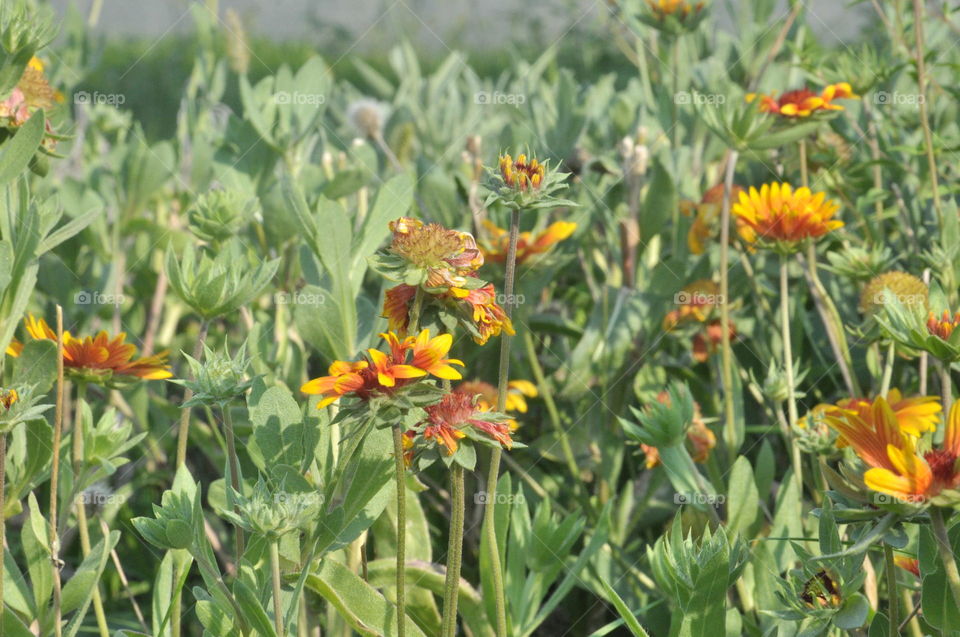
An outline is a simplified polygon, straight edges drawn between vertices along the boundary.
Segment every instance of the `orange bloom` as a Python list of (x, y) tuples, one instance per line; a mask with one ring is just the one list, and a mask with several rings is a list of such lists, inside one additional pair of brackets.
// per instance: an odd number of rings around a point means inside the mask
[(18, 399), (19, 395), (15, 389), (6, 389), (0, 388), (0, 404), (5, 410), (9, 410)]
[[(484, 381), (475, 380), (460, 383), (453, 391), (476, 397), (476, 405), (479, 411), (492, 411), (496, 409), (498, 402), (498, 391), (496, 387)], [(538, 390), (534, 384), (526, 380), (513, 380), (508, 382), (504, 411), (524, 413), (528, 412), (528, 405), (526, 399), (538, 396)], [(516, 420), (511, 418), (508, 422), (511, 430), (516, 430), (518, 424)]]
[[(869, 423), (871, 427), (877, 427), (872, 421), (875, 412), (874, 408), (878, 400), (884, 400), (891, 410), (901, 431), (916, 438), (926, 433), (935, 431), (940, 419), (942, 409), (939, 400), (936, 396), (923, 396), (904, 398), (899, 390), (894, 388), (889, 391), (885, 398), (878, 397), (873, 401), (861, 398), (849, 398), (838, 402), (834, 405), (817, 405), (813, 411), (821, 417), (835, 416), (845, 413), (853, 415)], [(841, 432), (836, 445), (841, 448), (847, 446), (847, 442)]]
[(545, 166), (541, 164), (534, 158), (528, 162), (525, 154), (519, 154), (515, 162), (510, 155), (506, 154), (499, 158), (499, 170), (506, 184), (521, 191), (531, 189), (535, 190), (539, 189), (545, 176)]
[(825, 192), (814, 194), (805, 186), (795, 190), (787, 183), (764, 184), (759, 192), (752, 186), (748, 193), (741, 191), (738, 202), (733, 206), (732, 212), (744, 223), (738, 229), (743, 240), (752, 244), (759, 240), (782, 242), (794, 242), (820, 237), (835, 229), (843, 226), (843, 222), (833, 218), (839, 207), (836, 203), (825, 199)]
[(400, 284), (386, 291), (384, 301), (383, 312), (381, 316), (388, 319), (388, 329), (401, 335), (405, 335), (408, 330), (410, 305), (415, 297), (417, 288), (406, 284)]
[(894, 561), (895, 565), (911, 573), (917, 577), (920, 577), (919, 563), (918, 559), (905, 556), (895, 556)]
[(792, 118), (799, 117), (807, 117), (818, 111), (843, 110), (843, 106), (833, 103), (833, 99), (853, 99), (858, 97), (853, 93), (851, 85), (845, 82), (829, 85), (819, 94), (807, 88), (798, 89), (784, 93), (778, 98), (771, 94), (767, 96), (751, 93), (746, 96), (747, 103), (753, 102), (758, 96), (760, 100), (760, 112), (773, 113)]
[(692, 3), (687, 0), (647, 0), (647, 3), (653, 13), (661, 20), (671, 15), (676, 16), (681, 22), (692, 13), (698, 13), (703, 9), (704, 3), (702, 2)]
[(328, 368), (328, 375), (310, 380), (300, 388), (303, 393), (323, 396), (317, 408), (324, 407), (351, 393), (365, 401), (375, 396), (388, 395), (408, 384), (412, 380), (431, 374), (439, 378), (460, 379), (460, 375), (451, 365), (463, 365), (462, 361), (446, 358), (453, 339), (449, 334), (430, 339), (429, 330), (424, 329), (417, 338), (409, 337), (402, 340), (392, 332), (379, 335), (388, 343), (390, 351), (386, 353), (372, 348), (367, 351), (367, 359), (354, 362), (336, 361)]
[(674, 296), (674, 302), (678, 305), (677, 309), (668, 312), (663, 321), (663, 330), (668, 331), (672, 330), (682, 324), (690, 322), (706, 322), (715, 307), (723, 301), (719, 291), (719, 285), (708, 279), (701, 279), (688, 284)]
[(960, 484), (960, 403), (954, 404), (948, 418), (943, 445), (921, 454), (917, 454), (915, 438), (901, 428), (893, 411), (885, 399), (880, 397), (872, 405), (869, 421), (850, 411), (827, 417), (828, 423), (840, 432), (861, 459), (871, 467), (863, 476), (865, 484), (873, 490), (893, 497), (903, 502), (921, 503), (937, 496), (943, 491), (957, 488)]
[[(711, 355), (715, 353), (722, 342), (722, 323), (720, 319), (716, 319), (704, 326), (703, 330), (694, 335), (692, 341), (692, 357), (698, 362), (702, 363), (707, 361)], [(737, 332), (734, 324), (731, 321), (728, 325), (731, 342), (737, 338)]]
[[(680, 202), (680, 209), (683, 214), (688, 216), (696, 212), (696, 216), (693, 221), (687, 235), (688, 248), (692, 254), (704, 254), (707, 244), (718, 232), (722, 209), (724, 183), (718, 183), (705, 192), (700, 202), (684, 201)], [(731, 190), (731, 202), (735, 201), (744, 188), (734, 184)], [(734, 221), (739, 221), (735, 216)]]
[(512, 445), (509, 427), (506, 423), (484, 420), (474, 401), (475, 397), (461, 392), (452, 392), (444, 395), (438, 403), (426, 407), (427, 416), (423, 433), (424, 439), (433, 440), (445, 448), (447, 455), (452, 455), (458, 448), (457, 440), (465, 437), (464, 429), (470, 426), (509, 449)]
[[(103, 330), (93, 337), (76, 338), (66, 330), (63, 334), (64, 367), (91, 382), (109, 382), (114, 376), (139, 378), (146, 380), (169, 379), (172, 375), (166, 360), (168, 353), (164, 352), (134, 360), (137, 351), (136, 346), (125, 342), (126, 334), (122, 333), (112, 338)], [(26, 330), (34, 340), (46, 339), (56, 341), (57, 335), (42, 318), (38, 319), (31, 314), (24, 320)], [(7, 353), (16, 357), (22, 352), (23, 344), (15, 341), (7, 349)]]
[[(530, 232), (521, 232), (518, 236), (516, 254), (516, 264), (521, 264), (548, 251), (556, 244), (570, 237), (577, 227), (576, 223), (571, 222), (557, 221), (535, 235)], [(498, 263), (505, 263), (509, 247), (509, 231), (499, 227), (485, 219), (484, 228), (489, 239), (481, 248), (486, 260)]]
[(944, 310), (940, 319), (938, 320), (933, 311), (929, 312), (927, 327), (930, 334), (934, 335), (944, 340), (948, 340), (954, 330), (960, 323), (960, 312), (955, 313), (952, 319), (948, 310)]

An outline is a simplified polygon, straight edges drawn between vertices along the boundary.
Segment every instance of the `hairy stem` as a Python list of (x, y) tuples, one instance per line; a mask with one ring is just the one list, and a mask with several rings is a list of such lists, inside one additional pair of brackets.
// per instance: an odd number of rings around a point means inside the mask
[(394, 453), (397, 497), (397, 514), (396, 531), (397, 535), (396, 556), (396, 602), (398, 610), (397, 617), (397, 637), (405, 637), (405, 624), (404, 620), (406, 611), (405, 584), (406, 505), (405, 500), (405, 465), (403, 445), (403, 429), (398, 425), (394, 425), (393, 430)]
[(949, 538), (942, 511), (939, 507), (934, 506), (929, 509), (930, 518), (939, 556), (943, 564), (948, 584), (955, 604), (960, 607), (960, 576)]
[(464, 468), (459, 464), (455, 462), (451, 465), (451, 510), (450, 533), (448, 541), (448, 549), (444, 599), (443, 608), (442, 637), (452, 637), (456, 636), (458, 595), (461, 566), (465, 509), (464, 486)]
[[(223, 404), (221, 408), (224, 424), (225, 436), (226, 440), (230, 472), (231, 486), (235, 492), (241, 493), (240, 472), (239, 462), (236, 450), (234, 428), (231, 410), (228, 404)], [(242, 556), (245, 548), (244, 533), (240, 527), (236, 527), (236, 563), (239, 571)]]
[(789, 288), (788, 265), (786, 255), (780, 254), (780, 261), (781, 329), (784, 353), (785, 379), (787, 387), (787, 403), (789, 436), (786, 442), (790, 445), (792, 462), (798, 483), (802, 486), (802, 466), (799, 446), (795, 444), (792, 438), (794, 428), (798, 419), (795, 391), (789, 313)]
[(49, 533), (49, 543), (51, 551), (51, 565), (53, 580), (53, 604), (55, 637), (60, 637), (62, 633), (61, 588), (60, 563), (59, 554), (60, 542), (58, 532), (58, 497), (60, 454), (62, 435), (64, 408), (63, 314), (61, 305), (56, 306), (57, 338), (57, 374), (55, 415), (52, 448), (49, 517), (50, 528)]
[[(931, 183), (933, 201), (939, 227), (943, 229), (944, 217), (939, 191), (939, 181), (931, 127), (929, 121), (926, 99), (920, 99), (919, 104), (920, 116)], [(926, 75), (924, 55), (924, 39), (923, 30), (924, 4), (922, 0), (913, 0), (914, 16), (914, 29), (916, 40), (916, 55), (918, 90), (921, 97), (925, 98), (926, 92)]]
[(735, 406), (733, 390), (733, 357), (730, 336), (730, 319), (729, 306), (726, 301), (729, 297), (729, 276), (730, 222), (731, 202), (734, 176), (738, 155), (738, 151), (728, 151), (721, 216), (720, 257), (720, 289), (721, 301), (720, 305), (721, 325), (721, 373), (723, 386), (724, 408), (724, 440), (731, 463), (735, 458), (739, 448), (739, 438), (736, 425)]
[[(178, 468), (184, 464), (186, 457), (190, 424), (191, 408), (187, 407), (182, 410), (178, 433), (176, 468)], [(193, 352), (193, 358), (199, 360), (203, 350), (203, 346), (206, 339), (209, 328), (209, 319), (203, 319), (200, 326), (200, 330), (197, 339)], [(192, 390), (186, 389), (184, 397), (184, 402), (188, 401), (193, 395)]]
[(282, 605), (282, 591), (279, 552), (279, 540), (273, 540), (270, 545), (270, 557), (272, 581), (275, 631), (278, 637), (284, 637), (285, 633), (284, 626), (284, 619)]
[(885, 562), (885, 576), (886, 576), (889, 619), (889, 636), (892, 637), (899, 635), (899, 616), (900, 606), (897, 594), (896, 573), (892, 547), (885, 542), (883, 546)]

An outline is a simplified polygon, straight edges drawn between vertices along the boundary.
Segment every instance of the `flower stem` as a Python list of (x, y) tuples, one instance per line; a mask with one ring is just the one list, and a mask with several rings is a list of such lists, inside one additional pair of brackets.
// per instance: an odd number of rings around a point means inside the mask
[(888, 347), (880, 391), (880, 395), (885, 396), (889, 391), (891, 383), (896, 353), (895, 350), (895, 344), (892, 340), (888, 346)]
[(735, 150), (728, 151), (721, 216), (720, 261), (720, 293), (722, 300), (720, 304), (721, 326), (721, 374), (724, 391), (724, 440), (731, 464), (736, 457), (739, 447), (739, 436), (737, 431), (735, 405), (733, 391), (733, 357), (730, 339), (730, 319), (729, 306), (726, 301), (729, 297), (729, 269), (730, 218), (733, 183), (738, 154)]
[[(178, 432), (176, 468), (178, 468), (184, 464), (186, 457), (190, 423), (191, 408), (187, 407), (182, 409)], [(203, 319), (200, 326), (200, 330), (197, 339), (193, 352), (193, 358), (198, 361), (203, 351), (203, 346), (206, 339), (209, 328), (209, 319)], [(188, 401), (193, 395), (192, 390), (187, 389), (184, 396), (184, 402)]]
[(284, 637), (284, 621), (282, 603), (282, 596), (281, 577), (279, 555), (279, 540), (273, 540), (270, 545), (270, 556), (273, 592), (274, 620), (275, 630), (277, 637)]
[(943, 413), (948, 414), (952, 406), (952, 383), (950, 369), (950, 363), (945, 361), (940, 361), (940, 374), (942, 402)]
[[(495, 606), (497, 637), (506, 637), (507, 631), (506, 610), (503, 580), (495, 521), (495, 506), (500, 463), (502, 451), (499, 447), (492, 449), (486, 484), (487, 500), (484, 510), (484, 531), (487, 535), (490, 568)], [(512, 316), (515, 300), (513, 292), (516, 268), (516, 255), (519, 230), (519, 210), (512, 210), (508, 250), (505, 266), (504, 292), (506, 301), (504, 309), (508, 317)], [(508, 384), (510, 356), (511, 336), (504, 331), (501, 335), (501, 344), (499, 365), (497, 411), (502, 413), (505, 408)]]
[[(72, 434), (72, 462), (74, 486), (75, 490), (80, 484), (80, 479), (83, 466), (84, 447), (83, 442), (83, 429), (82, 406), (86, 392), (86, 383), (78, 381), (76, 395), (76, 409)], [(89, 555), (91, 548), (84, 498), (82, 491), (77, 494), (76, 503), (76, 512), (82, 555), (85, 559)], [(93, 584), (92, 603), (101, 637), (110, 637), (110, 634), (99, 590), (99, 580)]]
[[(7, 436), (5, 432), (0, 432), (0, 549), (5, 546), (6, 538), (5, 493), (6, 449)], [(3, 604), (4, 596), (4, 567), (3, 560), (0, 558), (0, 612), (4, 608)]]
[(899, 635), (899, 619), (900, 603), (897, 597), (896, 568), (894, 561), (893, 550), (889, 544), (885, 543), (883, 545), (885, 564), (885, 571), (887, 586), (887, 594), (889, 609), (889, 636), (892, 637)]
[[(929, 121), (926, 99), (919, 99), (920, 118), (924, 137), (926, 153), (930, 175), (933, 201), (939, 227), (943, 229), (944, 215), (939, 193), (939, 182), (932, 133)], [(926, 75), (924, 55), (924, 39), (923, 32), (924, 4), (922, 0), (913, 0), (914, 16), (914, 29), (916, 40), (916, 55), (918, 90), (921, 98), (925, 98), (926, 90)]]
[(931, 507), (929, 511), (933, 532), (939, 555), (944, 567), (947, 581), (951, 590), (954, 602), (958, 606), (960, 606), (960, 576), (949, 538), (942, 511), (939, 507)]
[(789, 285), (787, 255), (781, 254), (780, 260), (781, 328), (784, 354), (785, 378), (787, 389), (788, 428), (790, 436), (786, 442), (790, 445), (792, 462), (798, 484), (802, 485), (802, 467), (800, 449), (792, 440), (793, 430), (796, 425), (798, 418), (794, 382), (792, 349), (789, 314)]
[[(236, 450), (234, 428), (231, 410), (228, 404), (221, 405), (221, 410), (224, 422), (224, 426), (230, 472), (231, 485), (233, 490), (238, 493), (241, 493), (240, 470), (238, 458)], [(236, 553), (237, 551), (236, 563), (239, 571), (241, 560), (245, 546), (243, 530), (238, 526), (236, 529)]]
[(442, 637), (452, 637), (456, 636), (458, 595), (462, 556), (462, 548), (465, 510), (464, 487), (464, 468), (455, 461), (451, 466), (451, 515), (443, 609)]
[(49, 539), (53, 585), (53, 604), (55, 637), (60, 637), (62, 633), (61, 590), (60, 562), (59, 553), (60, 544), (58, 532), (58, 499), (59, 473), (64, 407), (63, 313), (61, 305), (56, 306), (57, 337), (57, 368), (56, 401), (52, 450), (51, 473), (50, 478)]
[(405, 624), (404, 620), (406, 611), (405, 586), (405, 562), (406, 518), (405, 495), (405, 466), (403, 448), (403, 431), (399, 425), (393, 425), (393, 434), (397, 498), (397, 513), (396, 532), (397, 536), (396, 555), (396, 602), (398, 610), (397, 617), (397, 637), (405, 637)]

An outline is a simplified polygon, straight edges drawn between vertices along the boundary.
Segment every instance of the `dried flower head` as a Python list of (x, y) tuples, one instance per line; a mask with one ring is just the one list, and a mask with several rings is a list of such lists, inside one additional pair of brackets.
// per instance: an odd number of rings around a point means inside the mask
[(903, 306), (926, 308), (929, 300), (929, 288), (922, 280), (917, 277), (907, 273), (896, 271), (890, 271), (875, 276), (865, 285), (860, 295), (859, 306), (861, 312), (870, 315), (880, 310), (884, 305), (892, 300), (890, 295), (894, 296)]
[(362, 137), (376, 139), (381, 136), (384, 124), (388, 115), (388, 108), (384, 103), (368, 98), (361, 98), (349, 104), (346, 113), (349, 121)]

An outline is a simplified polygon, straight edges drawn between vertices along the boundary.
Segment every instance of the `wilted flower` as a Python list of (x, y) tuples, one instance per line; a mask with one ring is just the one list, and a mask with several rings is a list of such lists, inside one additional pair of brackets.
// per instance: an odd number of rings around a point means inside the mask
[(474, 432), (481, 434), (472, 438), (502, 446), (508, 449), (512, 447), (513, 442), (510, 436), (510, 429), (504, 418), (478, 410), (475, 397), (461, 392), (452, 392), (444, 395), (438, 403), (426, 407), (427, 417), (421, 424), (425, 425), (422, 433), (424, 440), (432, 440), (445, 449), (447, 455), (453, 455), (458, 450), (458, 440)]
[(427, 224), (415, 219), (403, 217), (389, 223), (393, 236), (388, 250), (408, 263), (413, 269), (403, 279), (409, 284), (418, 283), (429, 289), (442, 289), (465, 285), (470, 277), (483, 263), (483, 256), (471, 234), (449, 229), (435, 223)]
[[(715, 319), (704, 325), (701, 330), (694, 334), (692, 338), (692, 355), (695, 360), (700, 363), (706, 362), (710, 356), (714, 354), (722, 343), (723, 337), (722, 321), (719, 319)], [(730, 341), (734, 341), (738, 336), (736, 328), (732, 321), (728, 323)]]
[[(516, 252), (516, 264), (521, 265), (532, 258), (550, 251), (555, 244), (568, 238), (577, 229), (577, 224), (572, 222), (557, 221), (538, 233), (522, 232), (518, 234)], [(486, 260), (497, 263), (505, 263), (509, 247), (509, 231), (500, 227), (485, 219), (484, 226), (486, 237), (481, 246), (481, 250)]]
[(497, 302), (495, 289), (492, 283), (472, 290), (457, 288), (450, 289), (452, 297), (460, 301), (459, 306), (463, 308), (468, 317), (465, 323), (472, 333), (475, 342), (480, 345), (484, 345), (490, 338), (504, 332), (511, 335), (515, 333), (510, 319), (503, 308)]
[(407, 337), (402, 340), (392, 332), (380, 335), (390, 347), (389, 354), (370, 348), (366, 359), (354, 362), (334, 361), (328, 369), (328, 375), (310, 380), (301, 387), (301, 392), (323, 396), (317, 408), (325, 407), (345, 395), (354, 395), (366, 401), (373, 397), (392, 394), (417, 378), (428, 375), (455, 380), (462, 376), (451, 365), (464, 365), (460, 360), (446, 358), (452, 343), (452, 336), (446, 333), (430, 339), (429, 330), (424, 329), (417, 337)]
[[(64, 96), (50, 85), (44, 73), (44, 64), (39, 58), (34, 57), (29, 60), (19, 80), (6, 99), (0, 101), (0, 125), (13, 129), (20, 127), (29, 119), (34, 112), (40, 109), (48, 111), (64, 101)], [(43, 148), (50, 151), (56, 143), (56, 136), (48, 119), (45, 123), (47, 134), (44, 139)]]
[(388, 107), (381, 102), (367, 98), (361, 98), (349, 104), (346, 112), (347, 118), (361, 136), (376, 139), (382, 135), (382, 130), (388, 114)]
[[(167, 353), (163, 352), (138, 359), (133, 359), (137, 352), (136, 346), (125, 342), (126, 334), (122, 333), (111, 338), (106, 331), (100, 331), (95, 337), (87, 336), (79, 339), (66, 330), (63, 334), (63, 365), (75, 378), (112, 387), (134, 379), (153, 380), (170, 378), (172, 374), (167, 363)], [(27, 331), (33, 339), (47, 339), (56, 341), (57, 335), (42, 318), (37, 319), (31, 313), (24, 322)], [(15, 357), (20, 355), (24, 344), (14, 340), (7, 349), (7, 353)]]
[(854, 99), (858, 97), (854, 93), (849, 83), (843, 82), (826, 86), (819, 95), (806, 87), (784, 93), (778, 97), (773, 94), (769, 95), (759, 95), (755, 93), (751, 93), (746, 96), (747, 103), (754, 102), (759, 96), (761, 112), (778, 114), (787, 117), (808, 117), (815, 112), (843, 110), (843, 106), (832, 103), (836, 99)]
[(764, 184), (759, 191), (751, 186), (749, 193), (741, 192), (738, 200), (731, 211), (744, 222), (739, 228), (740, 235), (747, 243), (772, 242), (781, 250), (791, 250), (796, 248), (795, 244), (810, 239), (816, 239), (843, 225), (842, 221), (833, 218), (839, 208), (838, 204), (825, 199), (826, 195), (822, 192), (814, 194), (805, 186), (795, 190), (787, 183)]
[(18, 394), (15, 389), (7, 388), (0, 388), (0, 406), (2, 406), (5, 411), (9, 411), (13, 405), (18, 399)]

